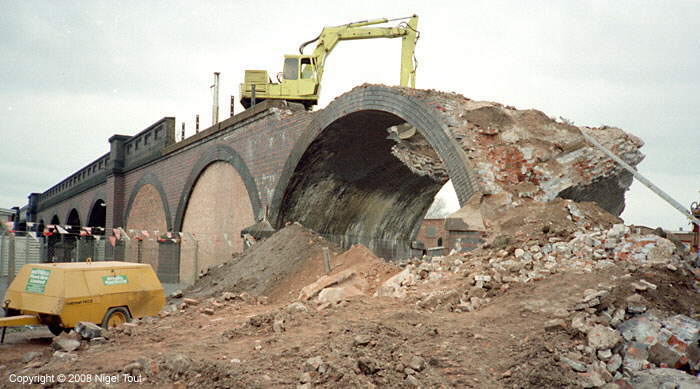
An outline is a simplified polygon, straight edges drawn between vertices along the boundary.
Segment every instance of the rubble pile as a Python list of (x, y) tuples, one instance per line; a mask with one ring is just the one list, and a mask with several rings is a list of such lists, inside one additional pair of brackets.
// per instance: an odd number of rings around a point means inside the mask
[(429, 261), (415, 260), (405, 262), (405, 270), (390, 279), (378, 289), (375, 296), (403, 298), (409, 294), (411, 287), (449, 277), (453, 274), (466, 278), (460, 295), (453, 290), (444, 291), (439, 288), (418, 299), (418, 306), (430, 306), (425, 302), (439, 300), (444, 309), (459, 311), (471, 311), (488, 302), (496, 291), (505, 291), (513, 284), (537, 281), (556, 273), (569, 271), (589, 272), (619, 265), (631, 270), (659, 266), (675, 271), (688, 265), (681, 253), (676, 253), (676, 247), (671, 241), (653, 234), (637, 235), (623, 224), (616, 224), (607, 230), (595, 226), (590, 230), (577, 230), (568, 241), (560, 236), (549, 236), (536, 241), (523, 236), (518, 242), (508, 243), (516, 239), (502, 236), (487, 246), (468, 253), (433, 258)]
[[(333, 252), (338, 251), (338, 247), (314, 232), (303, 227), (297, 223), (292, 223), (268, 238), (255, 245), (249, 250), (220, 265), (205, 271), (193, 286), (184, 291), (189, 297), (206, 298), (219, 295), (224, 292), (240, 293), (244, 292), (254, 295), (268, 295), (276, 298), (282, 288), (285, 295), (289, 290), (312, 281), (322, 274), (323, 268), (322, 251), (324, 247)], [(285, 281), (293, 280), (291, 284)]]

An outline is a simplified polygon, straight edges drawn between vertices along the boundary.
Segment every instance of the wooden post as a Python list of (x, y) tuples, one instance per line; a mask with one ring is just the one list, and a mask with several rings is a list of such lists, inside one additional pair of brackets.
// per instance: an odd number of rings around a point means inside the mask
[(325, 273), (328, 274), (331, 272), (331, 260), (329, 251), (328, 247), (324, 247), (322, 248), (324, 259), (324, 263)]

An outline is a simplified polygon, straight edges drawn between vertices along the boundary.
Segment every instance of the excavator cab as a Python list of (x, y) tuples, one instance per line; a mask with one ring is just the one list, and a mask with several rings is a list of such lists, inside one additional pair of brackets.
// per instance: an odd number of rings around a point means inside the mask
[(282, 99), (303, 103), (308, 109), (317, 103), (319, 86), (314, 58), (309, 55), (285, 55), (283, 67), (283, 71), (277, 74), (276, 78), (277, 82), (272, 82), (265, 70), (246, 70), (244, 82), (241, 86), (240, 95), (242, 96), (241, 103), (246, 109), (252, 105), (253, 93), (255, 88), (255, 99), (258, 103), (272, 96), (276, 99)]

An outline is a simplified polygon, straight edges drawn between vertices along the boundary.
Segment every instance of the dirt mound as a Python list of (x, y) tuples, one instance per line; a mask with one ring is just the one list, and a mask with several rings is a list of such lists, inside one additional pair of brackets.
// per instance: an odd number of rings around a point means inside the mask
[(310, 269), (317, 268), (323, 270), (322, 247), (328, 247), (331, 252), (338, 251), (337, 247), (312, 231), (298, 224), (291, 224), (264, 240), (256, 244), (248, 251), (228, 262), (210, 270), (193, 285), (185, 291), (185, 296), (197, 298), (217, 297), (224, 292), (240, 293), (245, 292), (255, 296), (269, 294), (274, 291), (276, 297), (280, 295), (280, 284), (284, 284), (284, 289), (290, 290), (297, 287), (296, 283), (300, 282), (299, 288), (305, 285), (303, 281), (307, 276), (311, 277), (309, 282), (315, 280), (314, 274), (302, 274)]
[(545, 236), (568, 236), (577, 230), (583, 228), (587, 229), (596, 228), (606, 229), (617, 223), (621, 223), (621, 220), (591, 202), (576, 202), (559, 198), (549, 202), (543, 202), (529, 201), (510, 209), (497, 208), (489, 218), (496, 233), (525, 236), (529, 239), (535, 239)]

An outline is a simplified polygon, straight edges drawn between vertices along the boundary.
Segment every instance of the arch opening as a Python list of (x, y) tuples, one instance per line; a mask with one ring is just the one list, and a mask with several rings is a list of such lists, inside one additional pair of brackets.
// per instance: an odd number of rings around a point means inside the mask
[(80, 230), (81, 223), (79, 214), (78, 213), (77, 209), (73, 208), (70, 212), (66, 220), (66, 223), (68, 228), (68, 232), (72, 234), (77, 233), (79, 234)]
[[(159, 262), (160, 246), (158, 239), (160, 234), (165, 234), (168, 230), (168, 226), (165, 206), (157, 187), (149, 183), (141, 186), (133, 197), (126, 216), (126, 231), (132, 231), (133, 230), (138, 231), (137, 237), (129, 248), (125, 250), (125, 258), (127, 261), (150, 264), (157, 271), (159, 271)], [(159, 234), (154, 236), (143, 239), (141, 231), (147, 231), (148, 234)]]
[(346, 248), (356, 243), (362, 243), (383, 258), (403, 258), (421, 254), (423, 248), (413, 242), (421, 222), (437, 193), (449, 179), (446, 169), (437, 153), (419, 131), (394, 114), (376, 110), (364, 110), (348, 114), (336, 120), (322, 130), (305, 151), (295, 169), (284, 192), (275, 225), (279, 229), (289, 222), (298, 222)]
[[(193, 281), (195, 273), (231, 259), (232, 253), (243, 251), (243, 244), (240, 234), (242, 230), (255, 222), (254, 209), (245, 181), (234, 165), (228, 161), (216, 160), (208, 164), (195, 180), (185, 204), (180, 231), (184, 234), (180, 250), (182, 260), (179, 266), (180, 279), (185, 282)], [(197, 250), (196, 263), (193, 259), (194, 250)]]
[[(104, 228), (106, 225), (106, 204), (104, 200), (98, 199), (93, 205), (90, 211), (87, 225), (90, 227), (100, 227)], [(104, 230), (99, 230), (97, 229), (92, 231), (92, 235), (104, 235)]]

